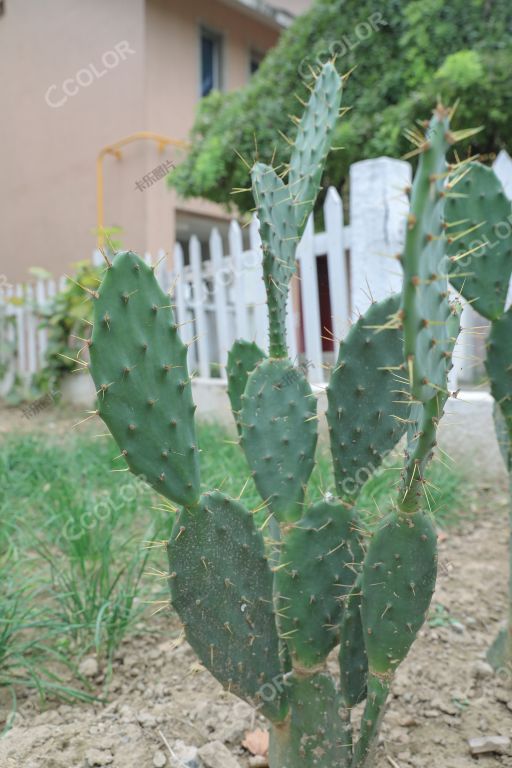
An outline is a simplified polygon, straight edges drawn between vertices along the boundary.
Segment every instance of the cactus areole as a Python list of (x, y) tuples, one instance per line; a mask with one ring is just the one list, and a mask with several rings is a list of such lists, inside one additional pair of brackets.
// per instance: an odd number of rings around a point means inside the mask
[[(328, 386), (327, 420), (335, 481), (334, 493), (313, 501), (306, 490), (314, 465), (317, 440), (317, 402), (305, 375), (287, 359), (286, 311), (290, 280), (295, 270), (295, 250), (314, 205), (341, 102), (342, 80), (331, 62), (320, 72), (298, 125), (289, 165), (283, 170), (257, 163), (251, 173), (263, 247), (263, 269), (269, 312), (269, 356), (250, 341), (236, 341), (228, 358), (228, 390), (241, 446), (262, 501), (265, 523), (258, 527), (252, 510), (218, 490), (200, 492), (200, 467), (187, 349), (179, 337), (171, 299), (161, 291), (152, 269), (132, 252), (119, 253), (107, 268), (96, 299), (90, 358), (98, 399), (98, 412), (112, 433), (130, 469), (178, 507), (168, 550), (170, 593), (189, 642), (206, 668), (230, 691), (254, 706), (271, 721), (270, 768), (359, 768), (370, 764), (394, 671), (407, 654), (424, 621), (436, 581), (436, 535), (425, 504), (425, 468), (434, 448), (436, 430), (447, 394), (446, 379), (458, 323), (448, 304), (444, 226), (446, 152), (449, 141), (449, 113), (439, 107), (419, 145), (420, 162), (413, 186), (405, 252), (403, 293), (371, 306), (343, 340)], [(361, 487), (406, 433), (408, 441), (397, 503), (372, 531), (359, 518), (356, 501)], [(339, 645), (340, 682), (326, 670), (327, 655)], [(360, 732), (353, 732), (351, 708), (366, 701)]]

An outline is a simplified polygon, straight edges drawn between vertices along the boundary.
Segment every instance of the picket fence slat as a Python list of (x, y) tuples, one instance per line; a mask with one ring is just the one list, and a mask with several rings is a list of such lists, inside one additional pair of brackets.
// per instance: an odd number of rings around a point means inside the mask
[(348, 329), (348, 319), (350, 315), (348, 277), (346, 267), (342, 201), (337, 191), (331, 187), (328, 191), (324, 205), (324, 219), (326, 230), (326, 248), (328, 267), (329, 293), (331, 302), (332, 328), (334, 338), (340, 340), (345, 336)]
[(209, 340), (205, 311), (204, 290), (202, 275), (201, 252), (201, 245), (197, 236), (193, 235), (190, 239), (189, 245), (190, 261), (193, 278), (193, 307), (195, 315), (196, 333), (196, 341), (198, 352), (198, 366), (201, 377), (206, 378), (210, 377)]
[(212, 286), (214, 301), (218, 351), (218, 362), (221, 367), (221, 374), (224, 378), (226, 373), (225, 368), (227, 359), (227, 355), (230, 345), (228, 318), (227, 291), (224, 276), (224, 269), (223, 248), (222, 239), (218, 230), (214, 228), (211, 233), (209, 243), (213, 276)]
[(251, 223), (249, 232), (251, 249), (256, 267), (254, 270), (255, 274), (255, 279), (250, 281), (249, 286), (251, 290), (251, 295), (249, 300), (253, 309), (253, 319), (252, 336), (255, 342), (264, 350), (268, 350), (268, 319), (266, 307), (266, 299), (264, 283), (261, 278), (262, 268), (262, 245), (259, 230), (259, 223), (257, 217), (254, 217)]
[(233, 289), (234, 293), (236, 338), (247, 339), (249, 334), (248, 329), (246, 299), (244, 276), (244, 262), (243, 239), (241, 227), (235, 219), (230, 223), (229, 234), (229, 243), (231, 255), (233, 262), (234, 284)]

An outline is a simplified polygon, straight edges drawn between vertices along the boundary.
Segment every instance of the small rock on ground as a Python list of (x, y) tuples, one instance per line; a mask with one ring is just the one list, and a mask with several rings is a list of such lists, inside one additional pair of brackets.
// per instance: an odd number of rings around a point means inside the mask
[(83, 676), (88, 678), (92, 678), (96, 676), (99, 672), (99, 666), (96, 658), (92, 657), (85, 657), (81, 662), (79, 666), (79, 674)]
[(215, 741), (204, 745), (204, 746), (199, 749), (199, 756), (203, 762), (206, 768), (240, 768), (240, 764), (229, 751), (221, 741)]
[(493, 753), (500, 754), (505, 754), (508, 752), (511, 743), (510, 738), (502, 736), (487, 736), (483, 737), (476, 737), (469, 740), (470, 753), (475, 756), (477, 755)]
[(112, 753), (108, 750), (100, 750), (92, 748), (87, 751), (85, 755), (86, 761), (88, 768), (95, 768), (96, 766), (100, 767), (107, 766), (113, 763), (113, 757)]

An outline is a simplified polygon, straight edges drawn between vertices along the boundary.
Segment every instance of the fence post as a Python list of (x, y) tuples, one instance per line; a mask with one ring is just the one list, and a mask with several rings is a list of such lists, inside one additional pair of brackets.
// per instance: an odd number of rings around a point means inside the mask
[(496, 175), (501, 182), (503, 186), (505, 193), (509, 199), (512, 199), (512, 159), (506, 150), (502, 149), (499, 153), (493, 164), (493, 169)]
[(210, 234), (209, 245), (213, 277), (213, 290), (215, 317), (217, 336), (219, 363), (222, 377), (225, 377), (226, 373), (225, 369), (229, 344), (229, 339), (227, 305), (227, 295), (226, 284), (223, 275), (225, 269), (224, 264), (222, 239), (217, 228), (214, 228)]
[[(508, 198), (512, 201), (512, 159), (506, 150), (502, 149), (499, 153), (493, 165), (493, 169), (496, 175), (503, 185), (504, 191)], [(512, 281), (511, 279), (506, 302), (506, 308), (508, 309), (512, 304)]]
[(331, 307), (333, 333), (335, 340), (339, 341), (345, 336), (348, 330), (350, 316), (349, 303), (349, 287), (346, 266), (343, 226), (343, 207), (341, 198), (337, 191), (334, 187), (329, 187), (324, 204), (324, 218), (327, 242), (327, 252), (329, 291)]
[(190, 262), (192, 271), (193, 301), (197, 339), (198, 361), (199, 372), (201, 377), (206, 378), (210, 378), (208, 335), (204, 305), (205, 299), (203, 287), (201, 249), (201, 245), (197, 236), (193, 235), (190, 239), (189, 244)]
[[(47, 347), (47, 332), (46, 328), (38, 329), (37, 336), (38, 334), (38, 358), (40, 367), (44, 367)], [(36, 285), (36, 302), (38, 310), (41, 310), (45, 308), (46, 299), (45, 290), (45, 284), (42, 279), (38, 279)]]
[(411, 185), (411, 166), (407, 162), (385, 157), (356, 162), (350, 169), (350, 216), (351, 238), (351, 312), (364, 313), (373, 299), (378, 301), (401, 290), (402, 270), (396, 256), (402, 252), (405, 238), (405, 226), (409, 205), (406, 189)]
[(247, 272), (247, 277), (246, 286), (248, 290), (246, 294), (248, 303), (248, 307), (252, 307), (254, 318), (253, 333), (254, 339), (259, 346), (265, 351), (268, 347), (268, 317), (266, 303), (266, 295), (264, 283), (262, 277), (263, 272), (262, 267), (262, 245), (259, 230), (259, 223), (258, 218), (254, 216), (250, 225), (250, 243), (252, 252), (254, 256), (254, 269)]
[(236, 220), (232, 220), (229, 229), (229, 243), (232, 260), (234, 275), (233, 297), (235, 308), (235, 319), (236, 329), (235, 338), (248, 339), (248, 329), (245, 284), (245, 269), (242, 232), (239, 224)]

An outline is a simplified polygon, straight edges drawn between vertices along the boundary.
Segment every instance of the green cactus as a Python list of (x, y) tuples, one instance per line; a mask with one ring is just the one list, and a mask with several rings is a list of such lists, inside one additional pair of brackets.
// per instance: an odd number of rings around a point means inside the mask
[(492, 321), (500, 317), (504, 310), (512, 268), (512, 206), (493, 170), (477, 162), (472, 162), (464, 169), (464, 177), (457, 186), (458, 195), (446, 201), (446, 218), (448, 241), (448, 254), (451, 260), (450, 281), (461, 294), (482, 315)]
[(339, 114), (342, 82), (333, 64), (328, 62), (323, 68), (316, 82), (302, 120), (298, 121), (298, 128), (289, 165), (283, 170), (288, 171), (288, 184), (285, 184), (274, 168), (258, 162), (254, 165), (251, 172), (253, 192), (259, 219), (263, 251), (263, 265), (269, 317), (269, 349), (271, 357), (287, 357), (286, 336), (286, 306), (290, 280), (296, 268), (295, 251), (317, 197), (321, 176)]
[[(217, 490), (200, 495), (193, 406), (184, 345), (179, 341), (170, 300), (161, 292), (151, 269), (132, 253), (117, 254), (98, 291), (91, 346), (91, 370), (98, 392), (98, 411), (111, 430), (129, 466), (179, 507), (168, 549), (172, 602), (183, 623), (187, 639), (207, 669), (230, 691), (257, 707), (271, 721), (270, 768), (360, 768), (368, 762), (395, 668), (405, 656), (424, 619), (434, 586), (436, 559), (435, 536), (429, 516), (423, 512), (424, 467), (430, 455), (446, 391), (446, 375), (453, 338), (442, 259), (442, 194), (447, 118), (440, 110), (434, 116), (416, 178), (404, 263), (404, 294), (372, 306), (354, 325), (342, 346), (329, 386), (327, 415), (335, 474), (335, 494), (311, 503), (306, 490), (314, 464), (317, 438), (317, 403), (303, 372), (288, 360), (286, 337), (286, 298), (295, 263), (295, 248), (315, 199), (340, 103), (341, 80), (330, 62), (318, 77), (298, 130), (290, 165), (279, 178), (273, 169), (255, 164), (252, 175), (264, 251), (263, 265), (269, 316), (269, 358), (254, 345), (237, 341), (228, 360), (229, 396), (244, 452), (270, 522), (258, 530), (252, 513)], [(408, 429), (407, 457), (396, 511), (382, 521), (366, 547), (368, 532), (359, 519), (356, 503), (360, 488)], [(358, 742), (353, 746), (351, 708), (368, 697)], [(327, 656), (339, 641), (340, 685), (327, 671)]]
[(169, 298), (158, 285), (152, 269), (133, 253), (125, 252), (117, 256), (104, 277), (95, 307), (94, 324), (90, 345), (91, 368), (97, 389), (99, 414), (111, 431), (130, 469), (137, 475), (142, 475), (158, 491), (178, 504), (188, 505), (196, 503), (199, 497), (199, 467), (190, 379), (187, 368), (187, 348), (180, 339)]
[(327, 417), (336, 486), (339, 497), (349, 502), (356, 498), (363, 484), (405, 433), (408, 417), (408, 402), (401, 392), (404, 388), (402, 383), (405, 373), (402, 336), (398, 315), (401, 297), (397, 295), (372, 305), (363, 317), (359, 318), (340, 345), (338, 359), (327, 388), (328, 406)]
[(404, 276), (401, 309), (405, 359), (408, 370), (408, 388), (411, 398), (406, 455), (396, 508), (381, 523), (372, 537), (364, 560), (361, 579), (361, 613), (368, 663), (367, 697), (359, 739), (355, 747), (352, 768), (368, 766), (374, 748), (394, 672), (405, 657), (425, 620), (435, 586), (437, 567), (437, 537), (429, 514), (423, 510), (429, 505), (423, 470), (432, 455), (438, 422), (447, 396), (447, 376), (458, 327), (458, 316), (453, 314), (448, 301), (448, 280), (445, 263), (444, 208), (446, 197), (446, 154), (451, 138), (448, 111), (438, 106), (420, 145), (420, 158), (412, 189), (408, 227), (403, 258)]
[[(486, 370), (489, 376), (492, 394), (495, 399), (494, 416), (497, 437), (509, 476), (511, 487), (511, 529), (512, 525), (512, 325), (512, 308), (505, 311), (505, 307), (512, 269), (512, 206), (493, 170), (475, 161), (467, 165), (460, 186), (460, 195), (448, 201), (446, 209), (450, 245), (449, 252), (451, 259), (451, 282), (482, 316), (491, 321), (491, 329), (487, 346)], [(507, 626), (499, 633), (488, 654), (489, 661), (496, 668), (512, 664), (512, 541), (510, 547), (509, 608)]]
[[(510, 508), (510, 526), (512, 530), (512, 306), (498, 318), (493, 321), (487, 347), (487, 355), (486, 366), (491, 384), (491, 392), (495, 400), (494, 417), (497, 437), (506, 468), (509, 474), (510, 493), (511, 497)], [(495, 668), (507, 667), (512, 661), (512, 541), (509, 546), (509, 607), (506, 627), (501, 630), (489, 651), (488, 659)]]

